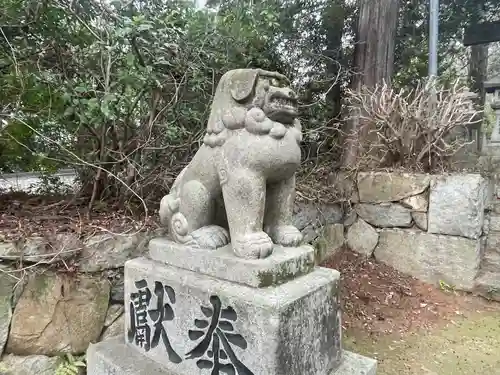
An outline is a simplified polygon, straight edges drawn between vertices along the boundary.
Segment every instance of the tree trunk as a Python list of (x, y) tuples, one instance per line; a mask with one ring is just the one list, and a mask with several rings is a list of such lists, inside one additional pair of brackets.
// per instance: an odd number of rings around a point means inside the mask
[[(340, 80), (342, 53), (342, 38), (344, 29), (345, 15), (345, 7), (344, 0), (331, 0), (324, 13), (323, 19), (323, 23), (327, 38), (327, 49), (324, 54), (328, 57), (327, 66), (328, 76), (331, 77), (333, 86), (329, 88), (327, 95), (327, 100), (331, 110), (329, 114), (330, 119), (336, 119), (339, 115), (341, 111), (341, 80)], [(332, 81), (337, 78), (336, 82)]]
[(482, 45), (477, 45), (471, 46), (471, 52), (469, 64), (469, 77), (470, 87), (471, 91), (476, 93), (479, 95), (478, 102), (479, 105), (483, 106), (485, 101), (485, 93), (483, 85), (487, 79), (488, 61), (488, 52), (489, 44), (484, 44)]
[[(359, 11), (357, 35), (354, 56), (354, 65), (355, 75), (352, 81), (352, 89), (359, 90), (362, 86), (373, 87), (384, 82), (390, 86), (393, 72), (395, 40), (398, 21), (399, 0), (359, 0), (360, 4)], [(357, 161), (360, 143), (366, 135), (368, 129), (364, 129), (363, 134), (359, 131), (362, 126), (359, 120), (349, 122), (346, 131), (349, 135), (346, 140), (343, 164), (345, 168), (353, 167)]]
[[(471, 91), (479, 95), (476, 104), (478, 107), (483, 108), (485, 104), (485, 100), (486, 94), (484, 88), (484, 82), (487, 80), (489, 44), (484, 44), (480, 45), (475, 45), (471, 46), (471, 53), (469, 63), (469, 82)], [(476, 140), (477, 151), (482, 150), (482, 139), (483, 135), (481, 129), (482, 120), (476, 124), (473, 128), (468, 129), (469, 138)]]

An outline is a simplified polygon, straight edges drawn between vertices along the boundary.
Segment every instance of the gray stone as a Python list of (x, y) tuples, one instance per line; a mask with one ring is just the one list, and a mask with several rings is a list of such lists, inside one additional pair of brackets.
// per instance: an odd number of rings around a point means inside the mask
[[(339, 363), (341, 354), (340, 339), (339, 273), (334, 270), (319, 267), (310, 273), (273, 288), (253, 288), (161, 264), (144, 258), (128, 261), (125, 267), (125, 293), (127, 297), (144, 287), (165, 289), (164, 303), (170, 302), (172, 312), (164, 325), (172, 350), (167, 350), (161, 341), (158, 346), (147, 351), (135, 344), (134, 337), (130, 337), (130, 345), (149, 358), (180, 374), (200, 374), (196, 361), (210, 347), (195, 349), (208, 337), (216, 337), (211, 344), (221, 346), (230, 357), (233, 364), (242, 363), (238, 373), (245, 373), (242, 366), (256, 374), (323, 375), (334, 369)], [(125, 317), (132, 313), (129, 301), (125, 301)], [(131, 322), (126, 318), (126, 330), (132, 329)], [(222, 310), (222, 318), (212, 322)], [(149, 317), (147, 321), (154, 328)], [(216, 335), (212, 336), (214, 326)]]
[(125, 315), (122, 314), (119, 318), (114, 321), (110, 326), (105, 328), (102, 333), (100, 338), (99, 341), (102, 341), (110, 339), (110, 338), (118, 336), (123, 335), (125, 327)]
[(305, 244), (310, 244), (314, 242), (319, 237), (321, 230), (320, 228), (314, 228), (310, 226), (309, 226), (300, 232), (303, 234), (303, 241), (301, 241)]
[(356, 220), (358, 216), (355, 210), (356, 209), (351, 209), (346, 215), (344, 222), (345, 227), (348, 227), (352, 225)]
[(123, 305), (115, 304), (111, 304), (113, 305), (109, 305), (106, 316), (104, 324), (104, 327), (108, 327), (114, 323), (119, 317), (123, 315), (124, 309)]
[(376, 259), (389, 265), (400, 271), (411, 275), (423, 281), (438, 285), (441, 280), (461, 290), (473, 290), (475, 276), (478, 272), (481, 253), (481, 247), (480, 240), (476, 240), (459, 237), (430, 234), (423, 232), (411, 230), (383, 229), (379, 233), (379, 242), (374, 253)]
[(351, 352), (347, 351), (343, 351), (343, 357), (342, 362), (338, 369), (329, 375), (376, 375), (377, 367), (377, 360), (370, 358)]
[(418, 228), (424, 231), (427, 231), (428, 225), (428, 214), (424, 212), (412, 212), (412, 217), (415, 224)]
[(494, 216), (492, 215), (489, 219), (489, 231), (496, 232), (500, 232), (500, 217), (498, 216)]
[(310, 203), (297, 202), (294, 207), (294, 215), (292, 221), (294, 226), (295, 226), (302, 231), (307, 228), (318, 228), (325, 225), (338, 223), (342, 221), (342, 210), (340, 206), (335, 204), (327, 205), (321, 205)]
[(322, 234), (315, 244), (316, 252), (316, 263), (319, 264), (325, 260), (331, 257), (337, 253), (343, 246), (345, 242), (344, 229), (344, 224), (331, 224), (325, 226)]
[(322, 227), (342, 222), (342, 208), (338, 205), (322, 205), (299, 202), (295, 204), (293, 220), (292, 218), (293, 225), (297, 227), (301, 232), (303, 236), (303, 243), (309, 244), (315, 242), (322, 235)]
[(86, 350), (89, 342), (97, 340), (101, 333), (108, 308), (109, 294), (109, 283), (105, 280), (87, 277), (82, 275), (69, 277), (65, 275), (46, 272), (40, 275), (32, 274), (14, 310), (6, 351), (18, 355), (28, 355), (32, 354), (55, 355), (68, 352), (75, 353), (80, 353)]
[(359, 253), (366, 255), (367, 257), (371, 257), (376, 246), (379, 240), (379, 235), (377, 231), (362, 219), (358, 218), (358, 219), (353, 225), (348, 228), (347, 237), (347, 243), (350, 249)]
[(407, 207), (409, 208), (414, 212), (427, 212), (428, 209), (429, 199), (428, 193), (423, 193), (421, 194), (405, 198), (401, 201), (402, 205)]
[(112, 280), (111, 281), (111, 289), (110, 302), (113, 303), (123, 303), (124, 301), (124, 280), (123, 269), (121, 269), (121, 272)]
[[(141, 354), (141, 353), (130, 346), (125, 344), (125, 339), (123, 335), (114, 337), (98, 343), (90, 345), (87, 351), (87, 375), (179, 375), (179, 373), (167, 369), (160, 364)], [(201, 373), (198, 371), (192, 373), (192, 375)]]
[(54, 375), (58, 366), (59, 361), (59, 357), (49, 357), (41, 355), (17, 356), (10, 354), (3, 357), (0, 363), (0, 370), (2, 366), (7, 369), (7, 375)]
[(292, 247), (286, 248), (277, 245), (272, 254), (264, 259), (246, 259), (235, 256), (230, 245), (211, 251), (204, 249), (197, 249), (175, 243), (165, 238), (155, 238), (150, 241), (149, 248), (149, 254), (152, 259), (181, 268), (226, 280), (255, 287), (265, 287), (280, 284), (311, 271), (314, 266), (314, 247), (305, 245), (297, 248)]
[(425, 191), (429, 186), (431, 179), (430, 175), (409, 173), (387, 172), (359, 172), (357, 178), (357, 184), (360, 202), (373, 203), (393, 202), (401, 200), (408, 197), (417, 195)]
[(487, 239), (485, 248), (480, 265), (480, 269), (475, 281), (474, 291), (489, 299), (500, 301), (500, 234), (496, 233), (491, 233)]
[(428, 233), (453, 235), (476, 239), (481, 235), (482, 231), (485, 204), (487, 200), (487, 180), (478, 174), (466, 174), (464, 175), (457, 175), (443, 176), (435, 179), (431, 184), (430, 195), (428, 223)]
[(6, 343), (8, 338), (10, 324), (11, 324), (13, 304), (12, 303), (15, 285), (17, 281), (16, 279), (6, 273), (0, 272), (0, 355), (2, 354)]
[[(18, 249), (17, 248), (16, 242), (10, 241), (6, 241), (8, 242), (0, 242), (0, 258), (10, 260), (14, 259), (18, 259), (19, 253)], [(15, 255), (15, 258), (12, 256)]]
[(356, 205), (355, 208), (358, 216), (370, 224), (380, 228), (389, 227), (410, 227), (412, 222), (411, 211), (399, 204), (388, 203), (376, 204), (361, 203)]
[[(125, 339), (122, 335), (97, 344), (90, 345), (87, 354), (87, 375), (109, 375), (113, 374), (128, 375), (175, 375), (175, 373), (166, 370), (165, 368), (143, 356), (137, 351), (124, 343)], [(342, 362), (338, 368), (329, 373), (329, 375), (375, 375), (377, 368), (377, 361), (348, 351), (342, 351)], [(282, 372), (277, 372), (277, 374), (285, 374)], [(254, 372), (255, 375), (261, 375), (259, 374)]]
[(292, 90), (286, 77), (278, 73), (255, 69), (236, 69), (225, 73), (220, 79), (214, 97), (203, 143), (190, 162), (177, 177), (168, 195), (162, 198), (159, 211), (161, 223), (169, 228), (169, 234), (176, 243), (204, 249), (217, 249), (231, 242), (232, 249), (237, 256), (252, 259), (270, 256), (275, 244), (288, 247), (295, 247), (301, 243), (303, 235), (292, 223), (295, 189), (295, 173), (301, 161), (300, 143), (302, 138), (300, 123), (297, 110), (297, 96)]
[(23, 241), (0, 243), (0, 258), (8, 260), (18, 260), (22, 259), (25, 262), (49, 264), (56, 262), (62, 259), (67, 259), (73, 256), (78, 252), (82, 250), (82, 245), (78, 238), (75, 234), (57, 234), (51, 240), (43, 237), (26, 237)]
[(108, 269), (116, 269), (124, 266), (125, 261), (142, 255), (146, 252), (148, 243), (151, 237), (150, 233), (137, 233), (129, 235), (123, 235), (101, 234), (93, 236), (86, 240), (84, 249), (79, 259), (79, 270), (83, 272), (89, 272), (89, 273), (102, 271)]

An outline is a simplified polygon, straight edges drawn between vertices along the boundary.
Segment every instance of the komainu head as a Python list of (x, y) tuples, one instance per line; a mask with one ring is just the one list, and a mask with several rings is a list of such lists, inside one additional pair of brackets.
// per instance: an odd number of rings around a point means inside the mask
[[(271, 131), (273, 122), (286, 126), (296, 126), (298, 113), (297, 106), (297, 96), (290, 86), (289, 79), (280, 73), (256, 69), (235, 69), (224, 74), (219, 83), (215, 94), (207, 127), (207, 132), (204, 139), (204, 143), (212, 147), (219, 146), (223, 144), (228, 135), (226, 131), (246, 128), (253, 133), (267, 134)], [(255, 127), (255, 119), (264, 125)]]

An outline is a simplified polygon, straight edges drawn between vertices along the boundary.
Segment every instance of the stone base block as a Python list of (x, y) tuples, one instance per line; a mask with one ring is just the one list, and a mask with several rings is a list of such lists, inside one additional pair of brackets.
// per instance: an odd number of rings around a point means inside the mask
[(161, 364), (174, 375), (206, 375), (210, 374), (259, 375), (326, 375), (339, 365), (341, 357), (339, 286), (339, 272), (324, 268), (317, 268), (311, 272), (279, 286), (264, 288), (254, 288), (167, 265), (145, 258), (139, 258), (126, 262), (125, 267), (125, 343), (131, 348), (144, 356)]
[[(171, 375), (175, 374), (167, 370), (159, 364), (149, 359), (124, 343), (124, 338), (120, 336), (100, 343), (91, 345), (87, 352), (87, 375), (113, 375), (117, 374), (124, 375)], [(330, 375), (376, 375), (377, 362), (375, 360), (365, 357), (344, 350), (341, 364), (337, 369), (330, 373)], [(309, 375), (305, 371), (302, 375)]]
[(314, 255), (315, 251), (313, 247), (308, 245), (294, 248), (275, 246), (271, 255), (263, 259), (243, 259), (234, 255), (231, 244), (213, 251), (194, 248), (173, 242), (166, 238), (155, 238), (149, 242), (149, 254), (151, 259), (173, 266), (229, 281), (259, 288), (282, 284), (297, 277), (308, 273), (313, 270), (315, 263)]

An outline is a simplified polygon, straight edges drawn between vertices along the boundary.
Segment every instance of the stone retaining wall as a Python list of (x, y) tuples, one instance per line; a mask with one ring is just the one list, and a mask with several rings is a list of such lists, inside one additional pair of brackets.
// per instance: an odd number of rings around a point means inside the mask
[[(124, 328), (124, 314), (123, 267), (126, 260), (146, 254), (149, 239), (164, 233), (157, 231), (116, 236), (109, 234), (99, 234), (83, 239), (72, 233), (61, 233), (48, 237), (30, 237), (14, 242), (0, 242), (0, 363), (0, 374), (19, 375), (53, 375), (58, 364), (57, 357), (65, 353), (79, 354), (84, 353), (91, 342), (96, 342), (122, 333)], [(341, 222), (343, 214), (338, 205), (320, 207), (310, 204), (298, 203), (295, 208), (294, 224), (302, 231), (307, 242), (317, 242), (324, 229)]]
[(500, 212), (500, 202), (496, 202), (491, 181), (477, 174), (436, 175), (373, 172), (358, 174), (352, 211), (345, 216), (347, 244), (354, 250), (385, 263), (401, 271), (433, 284), (446, 285), (460, 290), (476, 292), (488, 298), (500, 299)]

